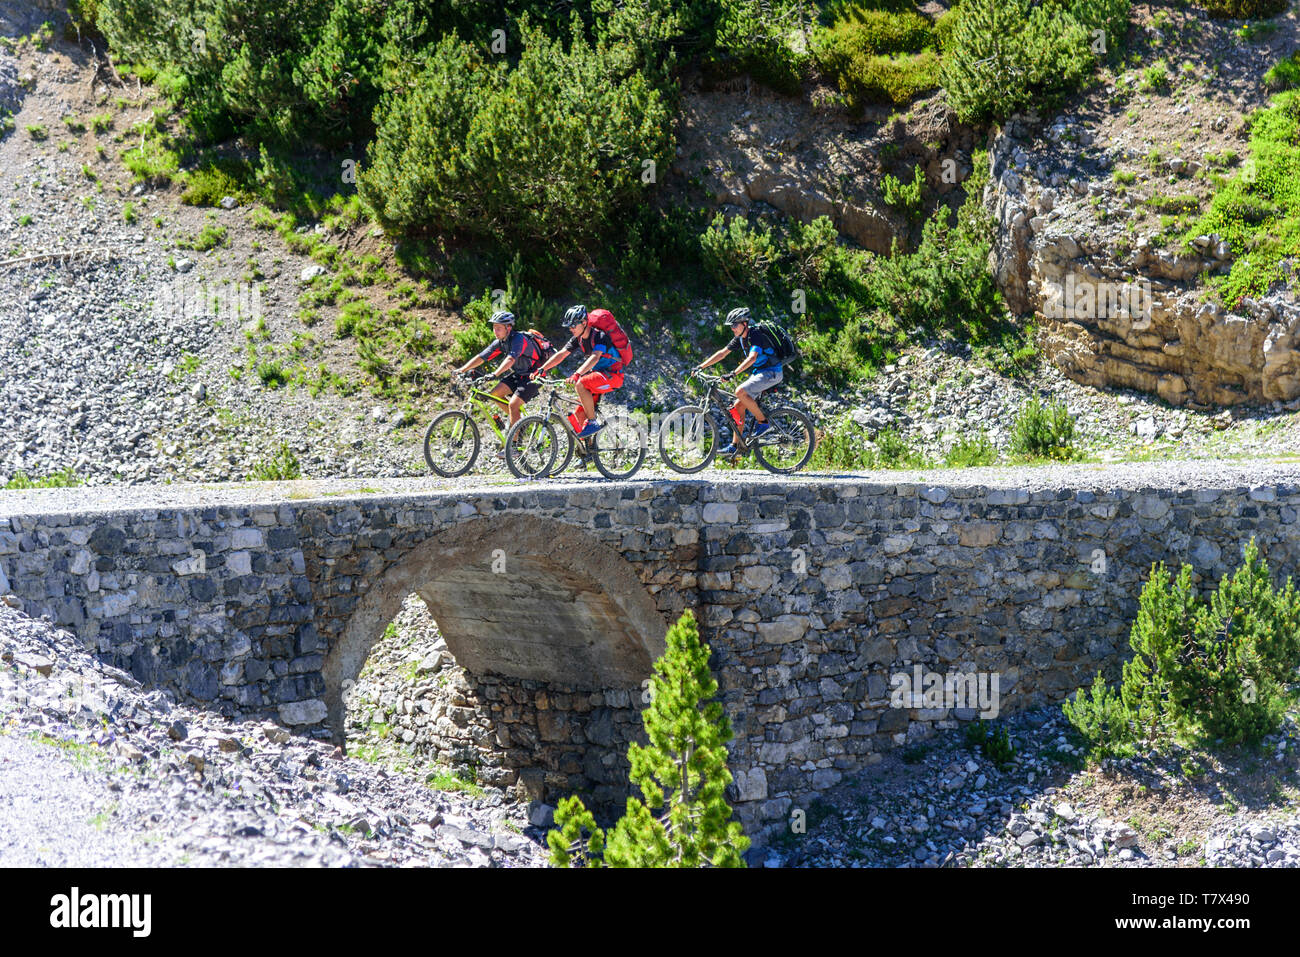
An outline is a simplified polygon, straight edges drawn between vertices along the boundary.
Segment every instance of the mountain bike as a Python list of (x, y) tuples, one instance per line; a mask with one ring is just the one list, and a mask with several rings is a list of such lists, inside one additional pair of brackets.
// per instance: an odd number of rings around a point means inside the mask
[[(434, 418), (426, 433), (423, 449), (426, 462), (431, 470), (442, 477), (453, 478), (466, 474), (474, 465), (480, 452), (481, 442), (479, 427), (471, 413), (477, 413), (503, 444), (507, 444), (509, 397), (498, 397), (488, 390), (472, 385), (473, 380), (460, 376), (453, 376), (452, 385), (465, 391), (463, 408), (445, 411)], [(528, 476), (512, 468), (511, 472), (521, 478)], [(510, 466), (508, 455), (505, 463)]]
[(702, 403), (682, 406), (667, 415), (660, 426), (659, 448), (662, 459), (671, 468), (679, 473), (690, 474), (701, 471), (712, 462), (720, 447), (719, 436), (725, 434), (718, 424), (721, 420), (730, 428), (736, 447), (733, 462), (752, 450), (765, 470), (778, 474), (790, 474), (802, 468), (811, 457), (816, 442), (812, 420), (800, 410), (786, 406), (763, 410), (771, 429), (759, 438), (741, 433), (729, 411), (735, 400), (735, 394), (721, 388), (722, 377), (696, 372), (687, 376), (686, 383), (696, 378), (706, 389)]
[[(559, 398), (560, 382), (543, 385), (546, 403), (543, 413), (522, 417), (511, 429), (506, 441), (507, 462), (513, 473), (541, 478), (560, 474), (567, 468), (576, 452), (582, 462), (591, 461), (608, 480), (630, 479), (644, 463), (648, 448), (646, 430), (635, 420), (617, 413), (606, 417), (604, 429), (585, 439), (578, 437), (563, 409), (568, 403)], [(548, 462), (545, 458), (548, 448), (554, 448), (554, 455)]]

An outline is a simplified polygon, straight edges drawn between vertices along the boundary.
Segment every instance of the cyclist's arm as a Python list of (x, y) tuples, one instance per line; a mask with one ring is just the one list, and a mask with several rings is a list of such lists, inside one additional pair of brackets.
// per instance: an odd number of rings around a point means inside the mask
[(729, 347), (723, 347), (699, 365), (701, 369), (709, 367), (724, 359), (731, 351)]
[(510, 369), (514, 366), (517, 356), (506, 356), (500, 365), (493, 374), (493, 377), (500, 379), (505, 376)]
[(578, 367), (574, 374), (576, 376), (584, 375), (592, 370), (600, 359), (602, 354), (594, 352)]
[(476, 356), (460, 367), (454, 370), (455, 374), (462, 375), (473, 369), (478, 367), (484, 363), (484, 359), (480, 356)]
[(538, 374), (546, 372), (562, 363), (570, 354), (567, 350), (561, 349), (543, 364), (536, 372)]

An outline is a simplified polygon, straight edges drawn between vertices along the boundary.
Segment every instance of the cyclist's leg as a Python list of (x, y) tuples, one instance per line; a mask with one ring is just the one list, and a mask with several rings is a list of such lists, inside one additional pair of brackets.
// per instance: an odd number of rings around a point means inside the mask
[(523, 378), (516, 381), (514, 390), (509, 401), (510, 420), (512, 425), (516, 423), (521, 416), (524, 404), (537, 396), (540, 390), (540, 384), (527, 378)]
[[(766, 417), (756, 401), (757, 396), (779, 384), (783, 378), (782, 372), (778, 370), (765, 370), (754, 374), (739, 386), (736, 392), (737, 404), (754, 416), (760, 425), (766, 422)], [(743, 426), (743, 415), (738, 417), (733, 414), (738, 426)]]
[(623, 373), (608, 373), (593, 371), (582, 376), (576, 384), (578, 395), (582, 403), (579, 410), (575, 410), (575, 418), (580, 412), (585, 420), (596, 421), (595, 409), (599, 396), (609, 393), (623, 384)]

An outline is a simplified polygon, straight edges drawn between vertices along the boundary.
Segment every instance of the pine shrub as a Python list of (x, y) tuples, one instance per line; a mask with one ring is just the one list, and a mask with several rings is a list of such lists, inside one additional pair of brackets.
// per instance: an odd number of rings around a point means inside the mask
[(1278, 727), (1285, 712), (1295, 699), (1294, 685), (1300, 663), (1300, 598), (1289, 576), (1280, 589), (1273, 586), (1270, 570), (1252, 538), (1243, 551), (1243, 562), (1232, 576), (1225, 575), (1207, 601), (1195, 593), (1188, 564), (1173, 578), (1161, 563), (1154, 565), (1139, 599), (1139, 610), (1130, 633), (1131, 659), (1124, 665), (1119, 692), (1111, 690), (1098, 673), (1089, 692), (1082, 691), (1063, 707), (1067, 717), (1098, 754), (1129, 754), (1140, 741), (1158, 743), (1176, 735), (1228, 743), (1255, 742)]
[(638, 867), (743, 867), (742, 853), (750, 846), (739, 823), (730, 820), (732, 812), (724, 792), (733, 779), (725, 763), (732, 730), (722, 705), (714, 700), (719, 688), (709, 669), (709, 646), (700, 640), (694, 616), (688, 609), (667, 633), (665, 653), (656, 661), (650, 688), (651, 701), (642, 716), (649, 745), (629, 745), (630, 780), (643, 797), (628, 797), (625, 815), (606, 833), (580, 799), (574, 796), (560, 801), (555, 814), (556, 828), (547, 835), (554, 865), (566, 867), (575, 862), (591, 866)]
[(1035, 396), (1023, 406), (1014, 423), (1011, 444), (1012, 452), (1033, 458), (1046, 458), (1067, 461), (1077, 456), (1074, 444), (1075, 422), (1063, 401), (1044, 403)]
[(731, 287), (744, 288), (756, 288), (764, 282), (774, 261), (775, 248), (770, 229), (761, 223), (752, 224), (743, 216), (734, 216), (729, 219), (722, 213), (718, 213), (707, 230), (700, 237), (700, 246), (704, 265), (718, 280)]
[(386, 93), (377, 111), (378, 132), (359, 180), (359, 192), (377, 220), (392, 232), (421, 232), (431, 228), (495, 240), (510, 248), (572, 253), (574, 247), (597, 238), (616, 216), (644, 195), (643, 172), (666, 169), (672, 151), (671, 114), (660, 92), (639, 73), (612, 75), (606, 51), (575, 36), (566, 52), (561, 43), (524, 23), (522, 55), (513, 70), (484, 58), (484, 52), (451, 33), (429, 55), (426, 67), (410, 85)]

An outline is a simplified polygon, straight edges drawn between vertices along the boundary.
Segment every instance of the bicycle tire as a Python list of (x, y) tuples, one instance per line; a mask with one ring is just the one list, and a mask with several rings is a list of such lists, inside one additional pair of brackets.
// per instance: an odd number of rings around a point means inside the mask
[[(464, 411), (453, 410), (442, 413), (434, 418), (426, 433), (423, 446), (425, 460), (431, 471), (442, 477), (453, 478), (463, 475), (471, 469), (477, 460), (481, 445), (478, 426)], [(470, 452), (463, 466), (454, 469), (440, 466), (434, 459), (432, 445), (437, 431), (440, 425), (451, 424), (454, 430), (456, 421), (462, 422), (460, 434), (453, 433), (447, 437), (452, 441), (462, 443), (469, 441)]]
[(552, 413), (550, 418), (553, 428), (560, 439), (560, 446), (557, 455), (557, 462), (548, 473), (549, 476), (554, 476), (562, 473), (569, 467), (575, 451), (576, 441), (571, 431), (568, 427), (564, 416), (559, 413)]
[[(559, 441), (553, 425), (542, 415), (523, 416), (507, 433), (505, 440), (506, 464), (512, 474), (521, 479), (544, 478), (549, 474), (555, 463)], [(535, 462), (521, 456), (525, 451), (530, 452), (535, 450), (538, 434), (550, 436), (546, 443), (546, 449)], [(524, 449), (517, 445), (519, 438), (525, 441)]]
[[(694, 474), (708, 467), (714, 459), (718, 446), (718, 430), (716, 420), (700, 406), (682, 406), (667, 415), (660, 426), (658, 444), (661, 459), (672, 469), (681, 474)], [(688, 431), (684, 425), (674, 429), (672, 424), (679, 419), (684, 419), (688, 415), (701, 417), (707, 435), (700, 437), (707, 440), (707, 449), (701, 462), (692, 465), (684, 464), (673, 458), (674, 453), (668, 451), (674, 435), (684, 435)]]
[[(637, 444), (637, 453), (634, 461), (630, 468), (621, 471), (614, 468), (610, 465), (600, 446), (602, 436), (608, 437), (603, 429), (592, 437), (591, 443), (593, 460), (597, 468), (603, 476), (613, 481), (629, 480), (642, 466), (647, 456), (648, 444), (644, 431), (638, 426), (635, 430), (639, 440)], [(612, 453), (612, 449), (607, 449), (605, 453)], [(611, 428), (616, 426), (606, 426)]]
[(776, 447), (772, 445), (764, 445), (754, 441), (752, 446), (758, 460), (763, 467), (774, 474), (792, 474), (806, 465), (813, 453), (816, 444), (815, 429), (811, 420), (805, 413), (792, 407), (780, 407), (766, 411), (767, 420), (774, 423), (774, 428), (784, 433), (792, 425), (801, 430), (805, 438), (802, 453), (797, 462), (791, 465), (774, 463), (768, 459), (765, 450)]

